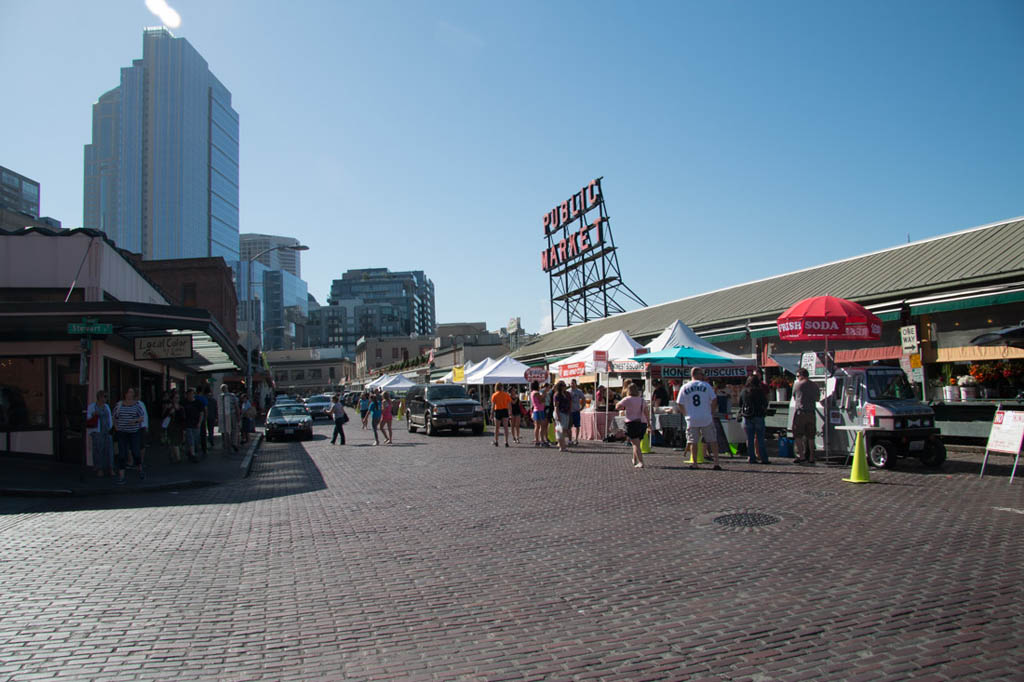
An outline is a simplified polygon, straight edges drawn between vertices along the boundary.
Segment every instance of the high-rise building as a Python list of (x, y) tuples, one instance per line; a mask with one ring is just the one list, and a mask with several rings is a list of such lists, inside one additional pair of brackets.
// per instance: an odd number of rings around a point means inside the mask
[(251, 233), (239, 234), (239, 240), (241, 260), (248, 261), (258, 254), (263, 254), (256, 260), (271, 270), (284, 270), (301, 279), (300, 252), (282, 247), (291, 246), (297, 246), (301, 243), (296, 238)]
[(221, 256), (229, 263), (239, 260), (239, 119), (231, 104), (231, 94), (210, 71), (203, 57), (184, 38), (176, 38), (165, 28), (151, 28), (143, 33), (143, 57), (121, 70), (120, 85), (102, 95), (93, 107), (92, 143), (85, 146), (83, 225), (105, 231), (120, 247), (143, 254), (145, 259)]
[(268, 350), (287, 350), (305, 345), (305, 326), (308, 316), (308, 294), (306, 282), (284, 270), (268, 270), (263, 275), (263, 311), (264, 315), (263, 340), (263, 347)]
[(431, 336), (435, 332), (436, 320), (433, 282), (421, 271), (390, 272), (385, 268), (349, 270), (339, 279), (333, 281), (328, 304), (311, 312), (311, 318), (320, 331), (323, 346), (342, 347), (347, 355), (354, 358), (357, 340), (362, 337)]
[(40, 208), (40, 186), (38, 182), (4, 167), (0, 166), (0, 207), (26, 214), (34, 218), (39, 218)]

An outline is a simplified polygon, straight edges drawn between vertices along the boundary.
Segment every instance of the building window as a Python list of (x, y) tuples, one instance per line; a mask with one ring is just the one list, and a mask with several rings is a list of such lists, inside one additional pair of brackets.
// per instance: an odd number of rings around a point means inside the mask
[[(375, 357), (380, 360), (383, 356), (382, 349), (378, 347), (375, 351)], [(380, 366), (379, 364), (378, 362), (378, 366)]]
[(288, 382), (288, 371), (280, 371), (275, 373), (275, 380), (281, 382)]
[(322, 379), (322, 370), (319, 368), (311, 368), (309, 371), (309, 379)]
[(292, 375), (292, 381), (301, 381), (305, 379), (305, 370), (293, 370)]
[(13, 431), (48, 426), (47, 405), (46, 358), (0, 357), (0, 431)]
[(399, 357), (399, 348), (393, 346), (392, 351), (392, 359), (396, 361)]
[(183, 284), (182, 292), (182, 305), (186, 307), (197, 307), (197, 292), (196, 283), (192, 282)]

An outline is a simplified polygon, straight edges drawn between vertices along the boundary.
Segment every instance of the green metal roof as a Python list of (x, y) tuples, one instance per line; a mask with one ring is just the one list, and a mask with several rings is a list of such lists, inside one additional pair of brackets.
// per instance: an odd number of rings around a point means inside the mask
[(870, 307), (874, 305), (885, 319), (899, 318), (890, 309), (906, 301), (919, 310), (911, 300), (969, 288), (1018, 281), (1024, 276), (1024, 216), (1009, 220), (905, 245), (641, 309), (553, 331), (515, 352), (514, 357), (530, 359), (557, 354), (564, 355), (587, 346), (605, 333), (622, 329), (641, 342), (648, 341), (677, 319), (713, 339), (743, 331), (749, 321), (755, 324), (754, 337), (776, 333), (773, 325), (770, 330), (763, 328), (793, 304), (808, 297), (827, 294), (853, 300)]

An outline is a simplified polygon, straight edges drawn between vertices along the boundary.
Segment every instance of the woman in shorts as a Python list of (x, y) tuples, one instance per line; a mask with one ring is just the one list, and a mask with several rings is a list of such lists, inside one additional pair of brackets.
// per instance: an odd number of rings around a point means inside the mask
[(392, 445), (393, 433), (392, 423), (393, 415), (393, 404), (389, 392), (385, 392), (383, 395), (381, 415), (380, 426), (381, 433), (384, 437), (388, 445)]
[(626, 420), (626, 430), (627, 436), (632, 446), (632, 463), (635, 468), (644, 468), (641, 449), (641, 441), (647, 429), (648, 421), (648, 406), (640, 395), (639, 385), (634, 383), (628, 387), (628, 396), (617, 403), (616, 410), (625, 410)]
[(555, 387), (552, 398), (552, 404), (556, 427), (556, 436), (560, 452), (568, 452), (568, 441), (570, 433), (571, 423), (571, 399), (564, 381), (558, 381)]
[(362, 429), (367, 429), (367, 416), (369, 412), (370, 401), (368, 392), (363, 392), (360, 396), (358, 403), (358, 407), (361, 419)]
[(517, 387), (511, 387), (510, 395), (511, 399), (509, 409), (509, 413), (511, 434), (513, 442), (520, 443), (520, 425), (522, 414), (522, 405), (519, 395), (519, 391)]
[(532, 410), (532, 417), (534, 424), (535, 447), (547, 447), (546, 433), (547, 423), (545, 416), (545, 411), (544, 398), (537, 381), (533, 381), (531, 385), (530, 399)]

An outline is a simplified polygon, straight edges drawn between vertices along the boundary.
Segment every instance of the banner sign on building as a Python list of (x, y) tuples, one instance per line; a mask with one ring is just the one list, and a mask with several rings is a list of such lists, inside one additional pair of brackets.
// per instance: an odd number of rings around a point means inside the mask
[(159, 336), (147, 337), (135, 337), (134, 342), (134, 360), (189, 358), (193, 357), (192, 336), (188, 334)]
[(559, 366), (559, 377), (563, 379), (567, 379), (579, 377), (585, 375), (586, 366), (586, 362), (577, 362), (573, 363), (566, 363)]
[[(754, 368), (753, 366), (739, 366), (732, 365), (717, 367), (702, 367), (707, 379), (745, 378), (751, 374)], [(692, 367), (652, 365), (651, 370), (652, 378), (673, 379), (682, 379), (689, 380), (692, 376)]]

